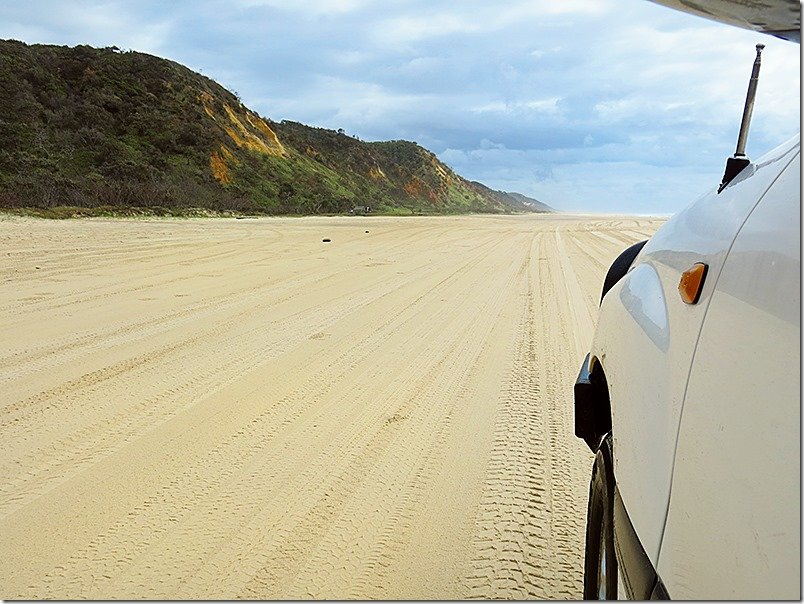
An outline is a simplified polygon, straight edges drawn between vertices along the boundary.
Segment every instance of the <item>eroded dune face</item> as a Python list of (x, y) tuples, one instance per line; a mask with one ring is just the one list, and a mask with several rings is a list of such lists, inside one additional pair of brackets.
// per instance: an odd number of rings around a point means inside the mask
[(578, 364), (590, 343), (604, 270), (624, 247), (651, 234), (661, 223), (655, 219), (538, 216), (511, 217), (188, 220), (1, 221), (0, 349), (0, 597), (73, 599), (520, 598), (580, 598), (589, 454), (573, 435), (571, 389)]

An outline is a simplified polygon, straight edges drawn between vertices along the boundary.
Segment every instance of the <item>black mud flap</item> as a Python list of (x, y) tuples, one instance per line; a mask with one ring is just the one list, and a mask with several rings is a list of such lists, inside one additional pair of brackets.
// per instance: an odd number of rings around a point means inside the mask
[(575, 435), (584, 440), (593, 452), (597, 451), (603, 438), (611, 429), (610, 409), (607, 385), (600, 378), (589, 371), (590, 354), (587, 354), (583, 362), (577, 379), (574, 386), (575, 426)]

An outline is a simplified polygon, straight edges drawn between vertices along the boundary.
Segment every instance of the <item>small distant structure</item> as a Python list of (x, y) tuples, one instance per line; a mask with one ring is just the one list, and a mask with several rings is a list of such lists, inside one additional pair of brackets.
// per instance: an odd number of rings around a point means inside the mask
[(355, 206), (349, 210), (349, 213), (355, 215), (366, 215), (371, 213), (371, 207), (367, 205), (363, 206)]

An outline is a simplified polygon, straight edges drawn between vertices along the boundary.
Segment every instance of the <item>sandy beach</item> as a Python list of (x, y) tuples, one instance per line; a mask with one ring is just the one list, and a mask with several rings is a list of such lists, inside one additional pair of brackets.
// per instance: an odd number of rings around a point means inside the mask
[(536, 215), (520, 216), (299, 218), (51, 221), (8, 217), (0, 219), (0, 593), (2, 599), (344, 599), (581, 598), (584, 528), (591, 454), (573, 434), (572, 384), (592, 336), (603, 278), (611, 261), (630, 243), (649, 237), (663, 221), (650, 218)]

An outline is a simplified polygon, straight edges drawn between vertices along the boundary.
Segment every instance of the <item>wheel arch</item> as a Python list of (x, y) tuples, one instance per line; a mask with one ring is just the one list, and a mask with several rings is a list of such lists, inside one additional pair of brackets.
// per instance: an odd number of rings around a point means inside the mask
[(605, 277), (601, 293), (601, 304), (605, 296), (614, 285), (627, 274), (639, 254), (649, 240), (643, 240), (632, 245), (622, 251), (610, 266)]

